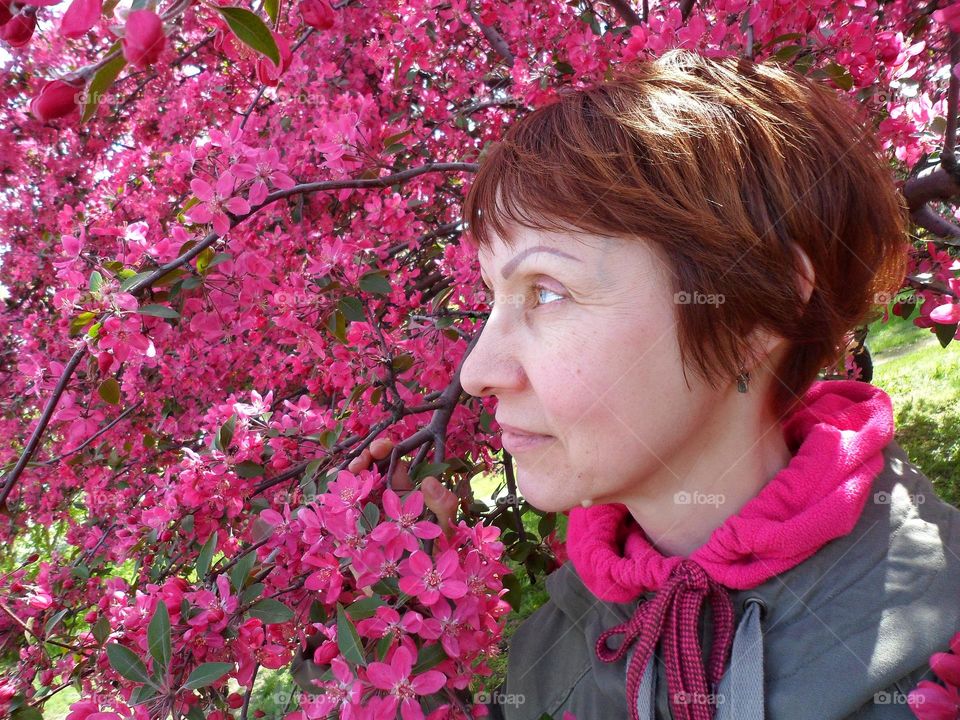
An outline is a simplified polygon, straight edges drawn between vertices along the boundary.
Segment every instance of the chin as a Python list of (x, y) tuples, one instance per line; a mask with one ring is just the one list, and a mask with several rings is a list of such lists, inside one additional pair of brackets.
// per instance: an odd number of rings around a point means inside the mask
[(542, 484), (532, 488), (524, 487), (524, 483), (518, 479), (517, 484), (518, 492), (526, 502), (541, 512), (562, 512), (568, 510), (576, 504), (575, 500), (562, 497), (557, 494), (551, 494), (548, 488), (544, 487)]

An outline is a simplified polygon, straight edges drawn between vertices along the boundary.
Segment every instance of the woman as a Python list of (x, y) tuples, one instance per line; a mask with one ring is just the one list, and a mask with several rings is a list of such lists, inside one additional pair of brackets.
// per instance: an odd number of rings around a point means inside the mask
[[(518, 490), (537, 509), (569, 512), (568, 562), (546, 579), (550, 600), (523, 623), (512, 638), (506, 680), (488, 707), (497, 718), (524, 720), (570, 711), (578, 718), (714, 718), (747, 719), (914, 718), (905, 696), (922, 679), (934, 679), (928, 663), (960, 626), (960, 512), (942, 502), (895, 442), (891, 403), (885, 392), (865, 382), (817, 380), (818, 370), (834, 362), (846, 334), (872, 316), (878, 299), (899, 288), (904, 274), (908, 217), (871, 134), (833, 92), (791, 71), (738, 59), (713, 60), (677, 49), (592, 88), (570, 92), (518, 121), (485, 156), (464, 205), (483, 280), (495, 297), (481, 336), (460, 370), (463, 389), (477, 397), (495, 396), (503, 446), (515, 458)], [(433, 480), (424, 487), (430, 505), (446, 523), (452, 500)]]

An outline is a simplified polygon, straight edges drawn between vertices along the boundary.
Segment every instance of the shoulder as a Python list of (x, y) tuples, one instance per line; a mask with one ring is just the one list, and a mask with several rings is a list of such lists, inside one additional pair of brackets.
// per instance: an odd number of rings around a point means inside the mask
[(765, 640), (771, 716), (798, 717), (795, 705), (796, 691), (814, 692), (831, 717), (845, 717), (857, 712), (873, 713), (862, 717), (912, 717), (907, 706), (877, 708), (876, 698), (909, 693), (920, 679), (932, 679), (928, 664), (931, 653), (948, 650), (950, 640), (960, 627), (960, 511), (938, 498), (931, 483), (894, 441), (884, 449), (884, 467), (875, 479), (872, 492), (856, 526), (849, 534), (830, 542), (809, 559), (746, 594), (760, 594), (769, 607)]

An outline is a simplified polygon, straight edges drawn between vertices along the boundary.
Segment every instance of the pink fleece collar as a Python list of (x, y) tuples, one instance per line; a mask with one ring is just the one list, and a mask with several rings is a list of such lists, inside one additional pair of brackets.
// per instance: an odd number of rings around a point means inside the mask
[[(749, 589), (804, 561), (830, 540), (850, 533), (870, 495), (873, 480), (883, 467), (882, 449), (895, 437), (891, 398), (881, 389), (860, 381), (832, 380), (815, 382), (794, 411), (782, 423), (785, 441), (794, 457), (751, 501), (714, 531), (707, 543), (689, 555), (715, 580), (731, 589)], [(654, 548), (624, 505), (617, 503), (570, 509), (566, 547), (572, 564), (588, 589), (603, 601), (628, 603), (644, 592), (658, 590), (683, 557), (666, 557)]]

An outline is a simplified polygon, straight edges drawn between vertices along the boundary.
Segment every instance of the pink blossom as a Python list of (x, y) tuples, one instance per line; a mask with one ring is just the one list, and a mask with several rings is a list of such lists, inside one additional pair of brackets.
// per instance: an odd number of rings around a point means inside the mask
[(418, 550), (400, 564), (401, 576), (399, 580), (399, 587), (405, 593), (419, 597), (424, 604), (431, 605), (442, 595), (451, 599), (460, 598), (467, 594), (468, 587), (460, 578), (462, 574), (459, 568), (458, 556), (455, 550), (444, 551), (437, 557), (436, 568), (426, 552)]
[(60, 26), (60, 34), (69, 39), (77, 39), (86, 34), (96, 23), (100, 18), (102, 10), (102, 0), (73, 0), (63, 16)]
[(960, 695), (955, 687), (949, 687), (945, 688), (931, 681), (923, 680), (918, 683), (917, 687), (908, 694), (907, 701), (908, 705), (919, 720), (956, 720), (960, 715)]
[(226, 213), (229, 212), (236, 215), (246, 215), (250, 210), (249, 204), (245, 199), (232, 196), (236, 180), (231, 173), (225, 172), (217, 180), (214, 186), (199, 178), (195, 178), (189, 183), (194, 194), (201, 202), (189, 209), (189, 218), (191, 222), (202, 223), (208, 223), (212, 222), (214, 231), (219, 235), (224, 235), (230, 230), (230, 221)]
[(146, 69), (156, 63), (166, 45), (166, 37), (161, 18), (154, 11), (147, 9), (133, 10), (128, 14), (125, 25), (125, 35), (122, 40), (123, 53), (128, 62), (141, 69)]
[(395, 649), (389, 663), (379, 662), (371, 662), (367, 668), (367, 678), (376, 687), (389, 692), (385, 706), (389, 708), (389, 717), (395, 717), (398, 704), (404, 720), (423, 720), (424, 715), (416, 696), (431, 695), (440, 690), (446, 682), (445, 676), (440, 671), (430, 670), (411, 678), (414, 661), (413, 653), (402, 645)]
[(423, 495), (420, 491), (412, 490), (402, 504), (397, 493), (388, 487), (383, 494), (383, 504), (386, 515), (395, 522), (383, 522), (372, 531), (371, 538), (379, 542), (388, 542), (397, 537), (407, 550), (412, 552), (418, 548), (420, 539), (430, 539), (438, 537), (442, 532), (441, 528), (434, 523), (426, 521), (418, 521), (424, 509)]

